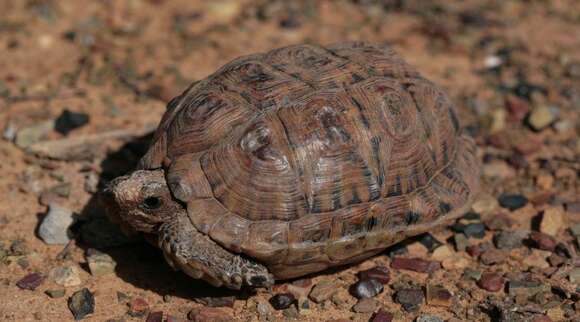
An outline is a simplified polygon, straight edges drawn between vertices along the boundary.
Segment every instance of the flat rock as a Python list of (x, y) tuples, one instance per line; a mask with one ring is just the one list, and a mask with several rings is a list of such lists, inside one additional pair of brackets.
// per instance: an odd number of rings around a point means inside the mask
[(550, 291), (551, 287), (547, 284), (544, 284), (538, 281), (522, 281), (514, 280), (508, 282), (508, 291), (509, 295), (514, 297), (521, 296), (528, 298), (537, 294), (537, 293)]
[(71, 311), (73, 315), (75, 320), (80, 320), (90, 314), (94, 313), (95, 302), (93, 294), (86, 288), (83, 288), (72, 295), (68, 300), (68, 306)]
[(384, 266), (377, 266), (372, 268), (358, 272), (358, 276), (360, 280), (374, 279), (378, 281), (383, 284), (385, 284), (389, 283), (390, 279), (390, 273), (388, 268)]
[(528, 231), (516, 230), (511, 231), (509, 230), (505, 230), (499, 232), (494, 235), (493, 241), (497, 248), (502, 249), (512, 249), (524, 246), (523, 245), (523, 241), (528, 237)]
[(18, 281), (16, 282), (16, 286), (20, 288), (20, 289), (35, 290), (36, 288), (42, 284), (45, 278), (39, 273), (32, 273), (27, 275)]
[(393, 320), (394, 316), (393, 314), (383, 309), (380, 309), (380, 310), (373, 314), (369, 322), (390, 322)]
[(566, 221), (567, 221), (565, 213), (562, 207), (556, 207), (552, 206), (544, 210), (540, 224), (540, 232), (553, 236), (556, 236), (561, 230), (565, 229), (567, 225)]
[(234, 321), (232, 315), (225, 310), (221, 308), (201, 307), (201, 308), (194, 309), (189, 312), (188, 317), (190, 321), (199, 322), (227, 322)]
[(17, 131), (15, 141), (16, 145), (21, 148), (26, 148), (33, 144), (42, 140), (47, 136), (49, 132), (53, 130), (54, 126), (54, 120), (48, 120), (43, 122), (32, 125), (28, 127), (23, 128)]
[(412, 288), (407, 289), (402, 289), (398, 291), (395, 296), (396, 302), (402, 305), (403, 309), (407, 311), (415, 311), (419, 309), (424, 299), (424, 295), (422, 289)]
[(427, 284), (426, 291), (426, 300), (427, 304), (436, 306), (440, 306), (449, 307), (452, 303), (453, 298), (453, 294), (443, 287), (444, 286)]
[(326, 280), (322, 280), (316, 284), (312, 289), (309, 295), (310, 299), (316, 303), (321, 303), (329, 299), (338, 291), (339, 287), (338, 283), (336, 281)]
[(445, 259), (441, 262), (442, 267), (447, 270), (461, 270), (467, 267), (471, 264), (471, 261), (461, 256), (453, 256)]
[(43, 218), (38, 230), (38, 235), (45, 243), (53, 245), (63, 245), (69, 242), (70, 236), (69, 227), (73, 224), (74, 220), (72, 211), (64, 207), (54, 204), (50, 204), (48, 212)]
[(87, 261), (91, 275), (96, 276), (101, 276), (113, 273), (116, 267), (116, 263), (111, 256), (107, 255), (107, 254), (96, 251), (92, 251), (87, 257)]
[(50, 275), (51, 279), (57, 284), (66, 287), (79, 286), (82, 282), (80, 278), (79, 271), (75, 266), (64, 266), (62, 267), (57, 267), (51, 270)]
[(370, 298), (362, 298), (354, 305), (352, 309), (354, 312), (361, 313), (369, 313), (373, 312), (378, 308), (379, 304), (377, 300)]

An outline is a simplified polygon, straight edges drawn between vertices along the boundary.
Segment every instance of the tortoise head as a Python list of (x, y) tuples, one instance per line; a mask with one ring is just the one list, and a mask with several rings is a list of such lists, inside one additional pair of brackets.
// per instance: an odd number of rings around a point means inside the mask
[(120, 223), (126, 233), (130, 234), (136, 231), (147, 233), (155, 233), (157, 229), (162, 223), (166, 222), (178, 212), (183, 209), (183, 206), (173, 199), (165, 180), (164, 171), (160, 170), (139, 170), (125, 176), (119, 177), (110, 182), (108, 186), (102, 191), (102, 199), (107, 211), (108, 216), (115, 222)]

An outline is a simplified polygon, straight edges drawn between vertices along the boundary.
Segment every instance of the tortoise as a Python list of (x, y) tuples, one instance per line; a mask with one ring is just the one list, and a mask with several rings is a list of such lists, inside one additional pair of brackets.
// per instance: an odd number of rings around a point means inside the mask
[(361, 42), (352, 42), (322, 46), (302, 44), (237, 58), (204, 79), (193, 84), (169, 103), (148, 150), (131, 174), (114, 179), (103, 192), (110, 217), (132, 232), (140, 232), (154, 239), (171, 265), (194, 278), (202, 279), (213, 285), (239, 289), (243, 286), (266, 287), (281, 279), (291, 279), (337, 266), (361, 261), (408, 237), (420, 234), (446, 224), (468, 211), (479, 187), (479, 165), (474, 141), (462, 130), (454, 106), (440, 88), (422, 76), (387, 45)]

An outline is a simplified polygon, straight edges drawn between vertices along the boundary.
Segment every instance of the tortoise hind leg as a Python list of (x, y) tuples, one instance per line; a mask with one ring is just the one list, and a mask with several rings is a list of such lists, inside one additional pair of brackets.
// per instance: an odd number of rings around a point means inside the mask
[(185, 212), (179, 212), (172, 221), (164, 223), (160, 228), (159, 237), (159, 246), (163, 251), (168, 262), (176, 269), (180, 269), (193, 278), (202, 279), (217, 287), (224, 286), (233, 289), (240, 289), (242, 285), (254, 287), (265, 287), (273, 284), (274, 280), (266, 267), (251, 260), (230, 252), (218, 245), (207, 236), (196, 230)]

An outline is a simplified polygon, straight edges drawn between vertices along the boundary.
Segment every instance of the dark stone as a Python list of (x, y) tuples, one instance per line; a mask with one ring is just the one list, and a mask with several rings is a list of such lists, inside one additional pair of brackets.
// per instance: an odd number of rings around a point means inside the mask
[(469, 238), (473, 238), (482, 239), (485, 235), (485, 225), (482, 223), (474, 223), (464, 224), (458, 223), (452, 226), (454, 231), (462, 233)]
[(407, 311), (415, 311), (419, 309), (424, 299), (424, 295), (422, 289), (410, 288), (406, 289), (399, 290), (396, 294), (395, 299), (397, 303), (401, 304), (403, 308)]
[(45, 278), (41, 274), (37, 273), (32, 273), (27, 275), (21, 279), (15, 285), (21, 289), (35, 290), (38, 286), (40, 286), (41, 285)]
[(383, 309), (380, 309), (380, 310), (373, 314), (369, 322), (390, 322), (392, 321), (394, 317), (392, 313), (388, 312)]
[(372, 298), (379, 294), (383, 291), (383, 284), (376, 279), (370, 278), (372, 279), (361, 280), (354, 284), (350, 288), (350, 293), (358, 299), (367, 298)]
[(81, 320), (86, 316), (90, 314), (94, 313), (95, 300), (93, 295), (87, 288), (83, 288), (72, 295), (68, 300), (68, 306), (74, 316), (75, 320)]
[(435, 261), (429, 261), (417, 258), (407, 258), (397, 257), (392, 260), (391, 264), (391, 268), (396, 269), (402, 269), (425, 273), (431, 273), (436, 271), (441, 268), (440, 263)]
[(376, 266), (376, 267), (362, 271), (358, 272), (358, 276), (360, 280), (374, 279), (378, 281), (383, 284), (387, 284), (390, 280), (390, 273), (388, 268), (384, 266)]
[(501, 207), (509, 209), (511, 211), (524, 207), (527, 204), (528, 200), (525, 196), (518, 194), (503, 194), (499, 196), (498, 201)]
[(296, 303), (296, 299), (294, 295), (290, 293), (280, 293), (282, 294), (277, 294), (272, 297), (269, 301), (273, 308), (277, 310), (281, 310), (285, 309), (289, 307), (293, 304)]
[(55, 130), (63, 135), (67, 135), (70, 131), (88, 124), (90, 119), (88, 114), (76, 112), (72, 112), (67, 109), (65, 109), (60, 116), (56, 119), (55, 124)]
[(385, 255), (386, 253), (389, 258), (392, 258), (396, 256), (403, 255), (408, 253), (408, 249), (407, 249), (406, 245), (402, 244), (403, 243), (399, 243), (389, 247), (385, 250)]
[(226, 296), (224, 297), (208, 297), (198, 298), (194, 301), (199, 302), (209, 307), (233, 307), (235, 301), (235, 297), (233, 296)]
[(418, 242), (420, 243), (427, 248), (429, 252), (431, 252), (442, 245), (444, 245), (442, 243), (435, 238), (430, 234), (428, 232), (417, 237)]
[(146, 321), (147, 322), (162, 322), (163, 320), (163, 312), (161, 311), (155, 311), (157, 312), (152, 312), (147, 316)]

